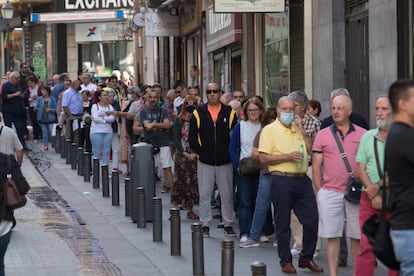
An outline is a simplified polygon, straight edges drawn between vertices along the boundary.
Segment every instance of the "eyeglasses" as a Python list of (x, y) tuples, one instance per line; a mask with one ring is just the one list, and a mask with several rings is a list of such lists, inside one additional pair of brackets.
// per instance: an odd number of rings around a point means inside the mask
[(176, 90), (175, 93), (177, 94), (181, 93), (181, 90)]
[(247, 112), (250, 113), (255, 113), (260, 111), (260, 109), (247, 109)]
[(220, 90), (206, 90), (206, 94), (212, 94), (212, 93), (216, 94), (220, 92)]

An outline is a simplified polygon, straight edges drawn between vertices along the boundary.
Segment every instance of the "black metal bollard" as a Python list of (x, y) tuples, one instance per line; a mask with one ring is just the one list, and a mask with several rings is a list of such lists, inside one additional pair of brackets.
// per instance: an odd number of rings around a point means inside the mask
[(145, 189), (142, 187), (138, 187), (136, 190), (137, 195), (136, 199), (137, 203), (137, 208), (136, 213), (135, 211), (137, 217), (136, 219), (138, 228), (144, 228), (146, 227), (145, 212)]
[(77, 173), (79, 176), (83, 176), (84, 174), (84, 164), (83, 147), (78, 147), (77, 150)]
[(76, 143), (72, 143), (71, 146), (71, 168), (72, 170), (76, 170), (77, 166), (77, 145)]
[(66, 154), (65, 136), (59, 136), (60, 150), (61, 157), (62, 159), (65, 158)]
[(234, 241), (230, 240), (223, 240), (221, 244), (222, 248), (221, 270), (221, 276), (233, 276), (234, 274)]
[(56, 153), (60, 153), (61, 149), (61, 145), (60, 140), (61, 130), (60, 126), (56, 126), (56, 140), (55, 151)]
[(99, 158), (93, 158), (93, 188), (95, 189), (99, 189), (100, 176), (99, 171), (99, 166), (100, 168), (99, 162), (100, 164)]
[(66, 139), (65, 142), (65, 150), (66, 164), (71, 164), (71, 144), (72, 144), (70, 139)]
[(85, 182), (90, 182), (90, 175), (91, 167), (90, 169), (91, 161), (91, 157), (89, 152), (84, 152), (83, 155), (84, 173), (83, 171), (84, 181)]
[(162, 242), (162, 199), (159, 197), (153, 197), (153, 210), (154, 214), (153, 225), (153, 241), (156, 242)]
[(102, 178), (102, 196), (105, 197), (109, 197), (109, 172), (108, 165), (103, 165), (101, 166)]
[(254, 261), (256, 262), (252, 262), (251, 265), (252, 276), (265, 276), (267, 275), (266, 268), (266, 264), (262, 262), (258, 261)]
[(192, 231), (192, 251), (193, 257), (192, 255), (193, 263), (193, 275), (197, 276), (201, 276), (204, 275), (204, 254), (203, 241), (202, 224), (198, 223), (193, 223), (191, 227)]
[(116, 170), (112, 170), (112, 180), (111, 178), (112, 186), (112, 206), (119, 206), (119, 178), (118, 171)]
[(125, 178), (125, 195), (124, 193), (125, 201), (125, 216), (131, 216), (131, 208), (130, 193), (131, 179), (129, 178)]
[(176, 208), (171, 208), (170, 211), (170, 230), (171, 256), (180, 256), (181, 254), (181, 230), (180, 209)]

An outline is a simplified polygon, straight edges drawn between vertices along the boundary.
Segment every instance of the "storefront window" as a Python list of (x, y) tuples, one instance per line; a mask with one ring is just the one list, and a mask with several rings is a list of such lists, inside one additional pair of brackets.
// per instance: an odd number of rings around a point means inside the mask
[(266, 107), (275, 106), (280, 97), (288, 94), (289, 88), (289, 32), (288, 13), (267, 13), (265, 16), (265, 31), (264, 54), (264, 70), (265, 74), (264, 78), (265, 84), (265, 101)]
[(84, 44), (80, 44), (81, 52), (81, 56), (82, 72), (94, 72), (96, 77), (101, 78), (105, 78), (110, 76), (114, 70), (119, 70), (121, 75), (128, 73), (129, 75), (133, 75), (134, 66), (133, 61), (133, 41), (117, 41), (115, 42), (100, 42)]
[(17, 29), (16, 27), (16, 29), (7, 33), (6, 34), (6, 45), (10, 60), (8, 64), (9, 64), (9, 70), (18, 71), (20, 70), (20, 65), (25, 62), (24, 57), (24, 49), (23, 30), (21, 29)]

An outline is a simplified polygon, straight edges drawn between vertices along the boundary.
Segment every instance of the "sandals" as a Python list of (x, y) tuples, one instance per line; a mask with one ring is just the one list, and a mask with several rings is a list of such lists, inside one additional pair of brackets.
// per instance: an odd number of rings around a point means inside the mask
[(187, 219), (191, 219), (196, 220), (194, 219), (199, 219), (199, 216), (193, 212), (191, 211), (192, 212), (188, 212), (187, 215)]

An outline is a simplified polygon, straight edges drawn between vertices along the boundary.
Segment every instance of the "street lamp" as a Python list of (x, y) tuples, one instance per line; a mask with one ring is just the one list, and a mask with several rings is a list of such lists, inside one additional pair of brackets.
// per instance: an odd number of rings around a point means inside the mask
[(7, 1), (2, 7), (1, 10), (1, 14), (4, 19), (9, 19), (13, 18), (14, 8), (14, 6)]

